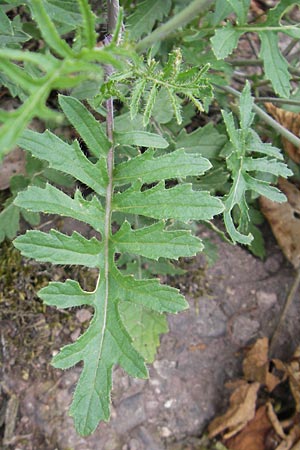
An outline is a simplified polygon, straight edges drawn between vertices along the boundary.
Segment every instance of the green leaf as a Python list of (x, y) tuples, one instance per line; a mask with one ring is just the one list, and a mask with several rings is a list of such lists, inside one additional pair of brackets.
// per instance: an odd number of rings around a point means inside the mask
[(114, 180), (117, 185), (135, 182), (138, 174), (138, 177), (145, 183), (150, 183), (164, 179), (181, 178), (194, 175), (201, 175), (208, 170), (211, 166), (210, 162), (206, 159), (198, 155), (185, 153), (183, 149), (180, 149), (166, 155), (155, 157), (155, 152), (150, 149), (137, 157), (120, 164), (116, 168), (114, 176)]
[[(169, 94), (169, 99), (173, 109), (176, 120), (179, 125), (182, 123), (181, 104), (181, 102), (176, 94), (173, 93), (172, 90), (171, 90), (167, 88), (168, 96)], [(203, 109), (202, 107), (202, 109), (200, 108), (201, 112)]]
[(91, 152), (97, 157), (104, 156), (105, 158), (111, 146), (111, 144), (104, 133), (100, 124), (81, 102), (72, 97), (68, 96), (59, 95), (59, 103), (63, 111), (71, 123), (77, 130)]
[(8, 17), (2, 9), (0, 9), (0, 24), (1, 34), (2, 32), (4, 36), (7, 35), (12, 35), (13, 33), (13, 29), (11, 23), (11, 22)]
[(247, 129), (251, 127), (254, 117), (254, 113), (252, 113), (253, 106), (254, 104), (254, 100), (252, 96), (251, 95), (250, 85), (248, 81), (247, 81), (245, 86), (241, 94), (240, 99), (240, 123), (241, 129)]
[(231, 24), (227, 24), (226, 27), (221, 28), (217, 29), (214, 35), (211, 40), (213, 51), (217, 59), (223, 59), (230, 55), (235, 48), (237, 47), (239, 38), (245, 32), (236, 30)]
[[(136, 351), (132, 345), (131, 339), (122, 323), (118, 308), (118, 303), (115, 291), (111, 280), (103, 278), (94, 294), (94, 304), (95, 312), (89, 328), (76, 342), (64, 347), (59, 354), (54, 357), (52, 363), (54, 367), (65, 369), (72, 366), (82, 360), (84, 361), (84, 367), (77, 385), (69, 414), (74, 417), (75, 426), (80, 434), (87, 435), (94, 431), (100, 420), (108, 420), (109, 414), (110, 393), (112, 385), (112, 366), (117, 363), (129, 374), (135, 377), (146, 378), (148, 374), (142, 356)], [(108, 291), (110, 295), (108, 300)]]
[(168, 92), (165, 88), (161, 88), (156, 98), (152, 113), (153, 117), (157, 123), (164, 124), (165, 124), (171, 121), (173, 117), (172, 105), (171, 104)]
[(132, 39), (136, 40), (145, 34), (150, 33), (154, 25), (157, 21), (161, 21), (169, 12), (172, 4), (171, 0), (164, 0), (163, 2), (159, 0), (144, 0), (146, 1), (139, 2), (135, 9), (134, 13), (128, 18), (126, 22)]
[(84, 29), (83, 33), (85, 40), (85, 44), (87, 48), (92, 49), (96, 46), (97, 40), (97, 36), (95, 30), (95, 17), (89, 5), (88, 0), (78, 0), (79, 5), (82, 16), (83, 22), (83, 29)]
[(51, 282), (45, 287), (41, 289), (38, 293), (39, 297), (44, 301), (44, 303), (50, 306), (55, 306), (60, 309), (63, 309), (71, 307), (76, 307), (86, 305), (92, 305), (95, 300), (95, 293), (91, 292), (86, 292), (80, 287), (79, 283), (72, 280), (67, 280), (63, 283), (59, 282)]
[(21, 208), (21, 211), (20, 211), (25, 221), (26, 221), (33, 227), (39, 225), (40, 221), (40, 214), (33, 212), (28, 211)]
[(30, 94), (41, 84), (39, 79), (35, 79), (25, 72), (25, 70), (19, 67), (15, 64), (10, 63), (9, 61), (0, 59), (0, 67), (2, 71), (8, 76), (11, 81), (18, 85), (26, 92)]
[(157, 87), (155, 83), (148, 94), (144, 112), (143, 125), (145, 126), (149, 123), (152, 112), (153, 109), (155, 104), (157, 93)]
[[(259, 180), (250, 176), (249, 174), (245, 174), (244, 177), (245, 181), (247, 184), (248, 189), (252, 190), (252, 191), (264, 196), (275, 202), (281, 203), (286, 201), (287, 200), (285, 195), (277, 188), (273, 186), (270, 186), (269, 182)], [(289, 173), (292, 174), (291, 170)]]
[(237, 16), (238, 21), (239, 25), (241, 25), (247, 22), (247, 16), (250, 4), (250, 0), (227, 0), (227, 1), (232, 7)]
[(216, 0), (215, 5), (215, 7), (212, 18), (212, 24), (214, 27), (218, 25), (222, 21), (233, 11), (233, 8), (231, 4), (225, 0)]
[(181, 131), (176, 140), (176, 148), (184, 148), (185, 151), (189, 153), (196, 153), (204, 157), (209, 159), (216, 158), (227, 140), (226, 136), (218, 132), (212, 123), (211, 123), (201, 128), (199, 128), (191, 133), (187, 133), (185, 129)]
[(12, 240), (16, 235), (19, 230), (20, 210), (12, 203), (11, 203), (3, 209), (0, 214), (0, 243), (6, 238)]
[(197, 220), (208, 220), (223, 211), (223, 207), (222, 203), (219, 199), (212, 197), (206, 192), (194, 192), (189, 184), (179, 185), (169, 189), (165, 189), (163, 181), (151, 189), (140, 191), (141, 184), (137, 183), (131, 188), (122, 193), (116, 194), (113, 201), (113, 210), (150, 217), (157, 219), (165, 219), (172, 218), (186, 222), (192, 219)]
[(282, 176), (286, 178), (293, 175), (293, 172), (287, 167), (285, 163), (281, 163), (276, 159), (271, 159), (266, 157), (264, 158), (245, 158), (244, 161), (243, 166), (246, 171), (251, 172), (251, 171), (264, 172), (278, 176)]
[(19, 26), (19, 20), (17, 23), (16, 19), (19, 18), (18, 16), (11, 22), (8, 17), (2, 9), (0, 9), (0, 47), (4, 47), (17, 46), (22, 43), (27, 41), (32, 37), (23, 31)]
[(73, 26), (71, 27), (76, 27), (82, 24), (82, 17), (79, 10), (77, 2), (75, 2), (72, 0), (65, 0), (62, 2), (59, 0), (43, 0), (44, 5), (46, 10), (49, 17), (56, 22), (67, 24)]
[(279, 24), (281, 20), (281, 19), (285, 12), (292, 8), (293, 5), (298, 5), (299, 7), (299, 0), (298, 1), (288, 0), (282, 0), (276, 4), (274, 8), (271, 8), (268, 12), (267, 19), (264, 23), (265, 25), (270, 26), (275, 26)]
[[(269, 182), (261, 180), (258, 175), (264, 172), (278, 176), (286, 177), (292, 174), (285, 164), (279, 161), (282, 157), (279, 151), (268, 144), (261, 143), (259, 136), (249, 128), (253, 120), (253, 116), (251, 110), (253, 103), (251, 99), (250, 88), (249, 84), (247, 83), (241, 96), (240, 113), (240, 129), (236, 128), (232, 114), (222, 111), (224, 120), (231, 143), (227, 144), (226, 149), (227, 158), (226, 163), (231, 175), (233, 182), (228, 194), (225, 196), (224, 203), (225, 207), (224, 216), (224, 222), (227, 230), (232, 240), (243, 244), (250, 245), (253, 238), (249, 232), (250, 228), (249, 225), (250, 221), (249, 208), (246, 197), (246, 192), (251, 191), (257, 194), (266, 196), (272, 200), (280, 202), (285, 201), (285, 196), (276, 188), (271, 186)], [(255, 153), (260, 153), (267, 156), (262, 157), (254, 157)], [(238, 227), (235, 226), (233, 218), (234, 211), (236, 220)], [(242, 234), (246, 232), (249, 234)]]
[(120, 272), (115, 269), (112, 269), (111, 274), (113, 278), (114, 287), (119, 290), (117, 294), (121, 300), (146, 307), (147, 308), (161, 313), (164, 312), (175, 313), (187, 309), (188, 305), (184, 297), (180, 294), (178, 290), (167, 286), (161, 285), (158, 280), (154, 279), (146, 280), (136, 280), (131, 276), (123, 276)]
[(18, 236), (14, 241), (14, 246), (20, 250), (23, 255), (41, 261), (47, 261), (56, 264), (73, 264), (84, 265), (88, 267), (99, 267), (101, 264), (101, 243), (94, 238), (89, 241), (75, 231), (71, 236), (67, 236), (55, 230), (51, 230), (47, 233), (29, 230), (25, 235)]
[(42, 0), (31, 0), (29, 3), (33, 13), (33, 15), (38, 24), (43, 37), (49, 46), (58, 54), (63, 57), (70, 56), (73, 54), (72, 50), (63, 39), (61, 39), (57, 30), (54, 24), (48, 15), (46, 11)]
[(175, 259), (185, 256), (186, 257), (193, 256), (198, 252), (202, 250), (203, 246), (200, 239), (193, 236), (187, 231), (166, 231), (165, 226), (163, 222), (159, 222), (147, 227), (141, 228), (136, 230), (132, 230), (130, 224), (125, 221), (120, 229), (113, 237), (113, 241), (115, 242), (117, 251), (137, 254), (148, 258), (157, 260), (161, 257)]
[(278, 35), (274, 32), (260, 32), (259, 35), (261, 40), (261, 44), (260, 55), (263, 60), (264, 64), (264, 68), (266, 76), (270, 80), (275, 91), (279, 96), (288, 98), (290, 93), (290, 82), (291, 76), (288, 70), (288, 64), (286, 60), (282, 55), (279, 49), (278, 44)]
[(154, 361), (157, 348), (159, 345), (159, 338), (160, 334), (168, 332), (168, 324), (165, 316), (154, 311), (149, 310), (138, 305), (132, 305), (126, 302), (121, 302), (119, 306), (120, 314), (127, 330), (133, 341), (134, 348), (142, 355), (146, 362), (150, 363)]
[(279, 149), (267, 143), (262, 143), (262, 142), (257, 134), (254, 130), (250, 129), (249, 134), (247, 140), (247, 146), (249, 153), (253, 153), (252, 152), (264, 154), (268, 156), (273, 157), (280, 160), (283, 160), (283, 156)]
[[(52, 133), (48, 131), (41, 133), (37, 133), (27, 129), (23, 134), (18, 143), (20, 147), (30, 152), (35, 157), (47, 161), (51, 167), (73, 176), (100, 194), (104, 194), (106, 189), (107, 177), (105, 163), (105, 159), (101, 158), (96, 164), (91, 163), (84, 155), (76, 141), (71, 145), (67, 144)], [(98, 170), (101, 174), (99, 177)]]
[(103, 231), (104, 225), (104, 211), (100, 203), (94, 195), (91, 201), (85, 200), (79, 190), (76, 191), (73, 199), (58, 189), (48, 183), (45, 188), (31, 186), (25, 191), (20, 192), (14, 201), (14, 204), (18, 206), (34, 212), (42, 212), (52, 214), (58, 214), (67, 217), (71, 217), (77, 220), (90, 224), (97, 231)]
[(145, 147), (164, 148), (168, 147), (169, 143), (160, 135), (144, 131), (140, 131), (131, 131), (119, 133), (120, 132), (114, 132), (115, 143), (116, 141), (120, 145), (129, 145), (129, 146), (133, 145)]
[(139, 105), (147, 83), (147, 80), (143, 79), (142, 80), (138, 80), (134, 85), (132, 89), (130, 105), (130, 111), (131, 119), (133, 119), (137, 116), (139, 109)]

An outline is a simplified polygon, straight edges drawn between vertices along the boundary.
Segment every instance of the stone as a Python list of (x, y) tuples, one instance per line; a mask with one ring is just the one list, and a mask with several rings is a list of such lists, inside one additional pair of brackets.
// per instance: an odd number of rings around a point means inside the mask
[(79, 310), (76, 313), (76, 317), (79, 322), (82, 323), (89, 321), (90, 321), (91, 317), (92, 317), (92, 313), (87, 309), (84, 308)]
[(257, 303), (260, 309), (265, 310), (267, 310), (273, 307), (277, 302), (277, 297), (276, 293), (273, 292), (257, 291), (256, 294)]
[(139, 425), (143, 423), (146, 419), (146, 414), (145, 412), (143, 394), (136, 394), (122, 400), (118, 406), (117, 411), (116, 417), (112, 421), (112, 425), (118, 433), (123, 434), (129, 431)]
[(250, 340), (256, 336), (260, 327), (259, 322), (255, 320), (241, 315), (236, 318), (233, 325), (233, 331), (232, 333), (234, 342), (240, 344), (238, 345), (243, 345), (247, 344)]

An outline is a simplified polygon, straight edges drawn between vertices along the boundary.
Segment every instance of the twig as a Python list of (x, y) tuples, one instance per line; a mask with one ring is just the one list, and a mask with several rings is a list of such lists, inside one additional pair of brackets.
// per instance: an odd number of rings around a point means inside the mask
[(298, 268), (297, 271), (296, 276), (291, 287), (289, 292), (286, 298), (285, 303), (278, 322), (276, 327), (270, 339), (270, 352), (272, 355), (277, 340), (285, 320), (288, 310), (294, 299), (300, 284), (300, 268)]
[(287, 99), (283, 98), (269, 97), (256, 97), (255, 100), (257, 102), (268, 102), (284, 104), (291, 105), (300, 106), (300, 101), (298, 100)]
[(212, 4), (214, 3), (214, 0), (194, 0), (191, 4), (177, 14), (171, 19), (156, 29), (150, 34), (139, 42), (136, 47), (137, 52), (141, 52), (147, 49), (155, 43), (164, 39), (172, 33), (177, 29), (185, 25), (195, 19), (196, 15), (205, 10)]

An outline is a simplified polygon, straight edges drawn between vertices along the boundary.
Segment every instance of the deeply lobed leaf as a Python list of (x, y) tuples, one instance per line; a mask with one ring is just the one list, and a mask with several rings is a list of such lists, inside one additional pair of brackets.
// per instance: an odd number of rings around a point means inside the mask
[[(224, 222), (227, 230), (230, 236), (233, 241), (248, 245), (252, 242), (253, 236), (249, 233), (245, 235), (245, 231), (249, 229), (250, 220), (246, 195), (247, 190), (263, 196), (277, 202), (283, 202), (286, 200), (285, 195), (267, 181), (261, 180), (261, 174), (264, 173), (285, 177), (292, 175), (292, 173), (285, 164), (279, 161), (282, 157), (279, 151), (268, 144), (262, 143), (259, 138), (249, 127), (253, 120), (253, 115), (251, 111), (253, 103), (250, 91), (250, 85), (247, 83), (242, 93), (240, 101), (240, 129), (236, 129), (232, 114), (222, 112), (227, 131), (231, 142), (226, 146), (227, 162), (227, 166), (230, 171), (233, 182), (229, 192), (224, 201), (225, 208), (224, 215)], [(239, 208), (238, 221), (238, 228), (236, 228), (232, 215), (234, 208)], [(255, 152), (265, 155), (264, 157), (254, 157)]]
[[(156, 260), (161, 257), (175, 259), (194, 255), (203, 248), (202, 241), (185, 230), (168, 230), (163, 219), (179, 219), (187, 222), (191, 219), (207, 220), (223, 211), (223, 203), (206, 192), (194, 192), (190, 184), (182, 183), (166, 189), (163, 180), (156, 186), (148, 188), (147, 183), (168, 179), (181, 180), (190, 175), (201, 175), (211, 167), (209, 161), (197, 154), (186, 154), (182, 148), (159, 157), (153, 148), (116, 166), (113, 178), (112, 202), (108, 213), (102, 206), (108, 181), (105, 155), (108, 148), (108, 142), (92, 115), (77, 99), (61, 97), (60, 104), (69, 119), (75, 126), (87, 145), (92, 147), (91, 154), (99, 160), (93, 164), (82, 152), (77, 142), (69, 145), (48, 131), (43, 134), (27, 131), (20, 140), (20, 145), (34, 156), (47, 161), (52, 168), (71, 175), (94, 191), (94, 195), (88, 201), (77, 189), (74, 198), (47, 183), (45, 187), (32, 186), (18, 194), (14, 204), (25, 208), (29, 212), (41, 212), (71, 217), (87, 223), (101, 234), (101, 238), (87, 239), (75, 231), (70, 237), (53, 229), (49, 233), (30, 231), (15, 240), (15, 246), (26, 256), (58, 264), (76, 264), (97, 268), (99, 273), (95, 289), (90, 292), (84, 291), (76, 281), (68, 280), (63, 283), (53, 282), (38, 293), (46, 304), (61, 308), (88, 305), (94, 308), (94, 315), (89, 327), (74, 343), (66, 346), (53, 359), (53, 366), (66, 369), (83, 360), (84, 365), (71, 408), (77, 430), (84, 435), (91, 433), (100, 420), (108, 420), (113, 366), (118, 363), (132, 376), (147, 377), (146, 361), (152, 361), (159, 341), (159, 334), (168, 330), (164, 313), (176, 313), (187, 308), (187, 302), (176, 289), (161, 285), (157, 279), (138, 279), (122, 274), (116, 266), (116, 253), (130, 253)], [(114, 212), (122, 212), (160, 219), (147, 226), (133, 228), (126, 220), (117, 232), (106, 229), (107, 218)], [(169, 144), (160, 136), (152, 133), (128, 131), (114, 135), (124, 144), (146, 143), (164, 149)], [(119, 192), (118, 186), (129, 184), (130, 188)], [(137, 176), (141, 181), (136, 182)], [(140, 322), (136, 323), (137, 316)]]

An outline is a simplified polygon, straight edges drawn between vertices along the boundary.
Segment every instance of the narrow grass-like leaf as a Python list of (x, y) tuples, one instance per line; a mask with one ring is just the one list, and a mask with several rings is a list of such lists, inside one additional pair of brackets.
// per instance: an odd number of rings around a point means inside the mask
[(133, 119), (137, 116), (139, 109), (139, 105), (146, 86), (148, 80), (142, 79), (136, 82), (133, 87), (131, 95), (130, 106), (130, 114), (132, 119)]
[(168, 94), (169, 96), (170, 102), (173, 108), (174, 113), (176, 120), (179, 125), (182, 123), (181, 104), (179, 98), (175, 95), (177, 94), (173, 93), (170, 89), (167, 89)]
[(114, 235), (113, 240), (115, 242), (117, 251), (137, 254), (148, 258), (157, 260), (161, 257), (173, 259), (177, 259), (184, 256), (186, 257), (193, 256), (202, 250), (203, 246), (200, 239), (191, 235), (188, 231), (164, 231), (165, 226), (163, 222), (159, 222), (147, 227), (135, 230), (132, 230), (130, 225), (128, 222), (124, 222), (120, 230)]
[(92, 12), (87, 0), (78, 0), (83, 20), (84, 35), (87, 47), (91, 49), (96, 45), (95, 19), (95, 17)]
[(64, 40), (60, 38), (59, 34), (55, 26), (47, 13), (43, 4), (42, 0), (30, 0), (29, 4), (32, 10), (34, 17), (38, 24), (43, 37), (49, 46), (56, 52), (61, 56), (64, 57), (73, 55), (72, 49), (70, 48)]
[(136, 181), (136, 173), (144, 183), (150, 183), (165, 179), (170, 179), (183, 178), (189, 176), (196, 176), (201, 175), (211, 168), (210, 162), (206, 159), (198, 155), (185, 153), (183, 149), (179, 149), (171, 153), (159, 157), (155, 157), (155, 152), (150, 149), (137, 157), (120, 164), (115, 168), (114, 180), (117, 185)]
[(94, 238), (88, 240), (75, 231), (71, 236), (67, 236), (53, 229), (48, 233), (33, 230), (29, 230), (25, 235), (18, 236), (14, 241), (15, 247), (19, 249), (23, 255), (41, 261), (51, 262), (54, 264), (74, 264), (83, 265), (89, 267), (98, 267), (102, 264), (100, 255), (101, 251), (101, 243)]
[(148, 95), (144, 112), (144, 116), (143, 121), (144, 126), (145, 126), (149, 123), (152, 112), (155, 102), (157, 93), (157, 89), (156, 84), (154, 84), (151, 89)]

